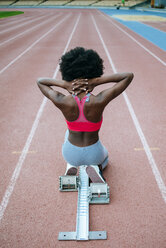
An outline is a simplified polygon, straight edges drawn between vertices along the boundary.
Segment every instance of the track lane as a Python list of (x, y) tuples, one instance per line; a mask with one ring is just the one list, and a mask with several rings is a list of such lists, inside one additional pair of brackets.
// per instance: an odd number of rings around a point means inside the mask
[[(159, 227), (161, 233), (157, 233), (158, 239), (157, 237), (155, 241), (152, 237), (148, 239), (148, 234), (146, 237), (146, 243), (151, 247), (155, 247), (156, 240), (160, 241), (161, 247), (163, 247), (164, 241), (164, 222), (162, 221), (165, 211), (164, 203), (161, 198), (158, 191), (157, 187), (156, 187), (152, 173), (145, 167), (149, 165), (148, 164), (144, 157), (143, 162), (144, 163), (140, 164), (142, 155), (140, 153), (137, 160), (135, 160), (135, 154), (122, 145), (121, 147), (118, 147), (120, 152), (126, 150), (127, 156), (125, 160), (127, 162), (126, 175), (127, 173), (125, 188), (123, 191), (124, 196), (127, 191), (127, 196), (130, 195), (131, 199), (126, 199), (129, 205), (123, 204), (128, 208), (130, 208), (130, 214), (132, 213), (131, 217), (127, 217), (131, 220), (130, 224), (135, 231), (134, 234), (136, 239), (136, 232), (137, 228), (140, 230), (139, 226), (143, 224), (138, 220), (138, 216), (144, 216), (143, 218), (148, 224), (144, 226), (144, 232), (148, 231), (148, 226), (150, 220), (148, 215), (149, 207), (152, 205), (151, 211), (157, 215), (160, 219), (162, 223), (161, 225), (158, 223), (160, 227)], [(129, 64), (128, 60), (132, 63), (132, 44), (128, 43), (128, 46), (126, 46), (117, 39), (118, 43), (117, 48), (113, 43), (115, 35), (111, 27), (107, 27), (106, 23), (103, 23), (100, 29), (100, 31), (105, 38), (108, 45), (108, 49), (114, 62), (115, 60), (118, 71), (124, 71), (124, 67), (128, 68)], [(133, 147), (135, 146), (134, 143), (137, 139), (134, 134), (132, 141), (128, 139), (132, 131), (131, 128), (132, 128), (131, 124), (127, 125), (127, 121), (125, 117), (121, 123), (125, 124), (125, 128), (124, 133), (128, 126), (130, 130), (125, 136), (124, 143), (121, 139), (121, 143), (125, 144), (127, 140), (127, 146), (133, 143)], [(134, 238), (132, 241), (129, 236), (127, 241), (125, 241), (126, 245), (125, 247), (129, 247), (131, 242), (134, 248)], [(155, 193), (155, 197), (157, 197), (155, 203), (149, 195), (148, 191)], [(139, 239), (138, 236), (135, 242), (139, 247), (146, 247), (146, 245), (142, 243), (138, 243)], [(128, 57), (124, 62), (124, 57), (123, 50), (124, 46), (127, 51)], [(135, 102), (136, 94), (132, 90), (132, 103)], [(116, 125), (113, 122), (113, 127), (118, 127), (117, 133), (120, 133), (119, 127), (122, 124)], [(131, 71), (135, 72), (136, 68), (136, 64), (133, 64)], [(133, 88), (134, 90), (135, 84), (126, 91), (129, 92)], [(158, 231), (158, 227), (154, 226), (154, 230), (150, 229), (155, 235), (155, 227)], [(129, 156), (132, 152), (132, 158), (130, 162)], [(123, 113), (124, 109), (122, 107), (120, 113)], [(137, 207), (138, 205), (137, 211), (134, 205), (135, 203)], [(151, 222), (155, 223), (155, 217)], [(132, 180), (132, 184), (130, 184), (129, 177), (131, 181)], [(112, 130), (111, 135), (114, 131), (116, 134), (115, 130)], [(131, 200), (132, 198), (134, 200), (132, 204)], [(124, 169), (122, 168), (123, 173), (125, 173)], [(116, 145), (116, 141), (112, 143)], [(143, 122), (146, 122), (146, 117)], [(136, 172), (139, 168), (139, 173)], [(151, 128), (151, 135), (153, 133)], [(97, 23), (101, 25), (101, 22)], [(124, 38), (120, 38), (124, 41)], [(119, 166), (121, 163), (119, 160)], [(120, 180), (123, 180), (122, 176)], [(140, 209), (140, 205), (143, 210)], [(123, 232), (124, 229), (120, 230)], [(130, 177), (132, 174), (132, 179)], [(138, 199), (135, 197), (137, 195)], [(140, 201), (143, 203), (141, 205)], [(116, 165), (118, 166), (118, 162)], [(140, 88), (140, 82), (139, 85)], [(121, 159), (122, 162), (122, 156)], [(155, 210), (158, 209), (158, 211)], [(126, 221), (127, 224), (127, 218)], [(122, 227), (125, 228), (125, 226)]]
[[(140, 147), (140, 142), (132, 123), (122, 97), (118, 98), (106, 110), (104, 117), (104, 125), (101, 131), (101, 137), (104, 144), (108, 148), (111, 159), (111, 166), (107, 168), (105, 175), (111, 187), (111, 193), (112, 205), (104, 206), (91, 206), (91, 230), (103, 229), (108, 231), (109, 236), (107, 241), (93, 241), (87, 244), (88, 247), (97, 247), (102, 245), (107, 248), (111, 246), (115, 248), (124, 247), (158, 247), (163, 247), (163, 237), (165, 237), (164, 226), (163, 220), (165, 211), (165, 206), (154, 183), (150, 184), (152, 176), (149, 175), (149, 168), (145, 154), (133, 153), (133, 148), (136, 144)], [(32, 143), (31, 149), (38, 151), (35, 156), (31, 155), (27, 157), (20, 177), (17, 183), (12, 199), (6, 212), (1, 233), (4, 241), (8, 237), (8, 244), (16, 244), (21, 247), (67, 247), (73, 247), (76, 243), (74, 242), (57, 242), (57, 235), (59, 231), (67, 230), (71, 231), (71, 226), (75, 228), (76, 196), (72, 196), (73, 205), (71, 204), (69, 194), (60, 194), (58, 191), (58, 175), (62, 174), (65, 169), (59, 166), (64, 162), (60, 154), (61, 146), (64, 136), (64, 125), (63, 118), (53, 105), (48, 103), (44, 111), (39, 127)], [(79, 26), (70, 45), (70, 48), (79, 45), (95, 48), (104, 57), (106, 68), (106, 72), (110, 73), (111, 69), (103, 48), (88, 14), (89, 12), (85, 11), (86, 15), (80, 21)], [(45, 67), (45, 61), (43, 61), (40, 72), (44, 69), (47, 74), (49, 66)], [(123, 69), (122, 61), (119, 57), (116, 62)], [(124, 66), (129, 68), (133, 58), (129, 58), (129, 63)], [(57, 126), (51, 124), (57, 122), (57, 117), (61, 124)], [(78, 247), (84, 247), (86, 243), (77, 243)], [(63, 46), (60, 41), (57, 52)], [(60, 35), (59, 40), (63, 41), (65, 38)], [(121, 50), (121, 44), (117, 46), (117, 50)], [(45, 153), (45, 147), (48, 147), (49, 152)], [(49, 43), (53, 49), (52, 38)], [(50, 65), (55, 61), (51, 58)], [(123, 126), (120, 130), (119, 127), (123, 122)], [(10, 227), (7, 223), (10, 218)], [(35, 68), (32, 72), (34, 78)], [(130, 132), (125, 131), (130, 127)], [(117, 142), (120, 135), (121, 141)], [(111, 136), (108, 140), (108, 132)], [(134, 64), (131, 68), (135, 70)], [(63, 200), (65, 204), (62, 209)], [(21, 78), (26, 78), (23, 74)], [(148, 193), (153, 191), (153, 195)], [(117, 44), (112, 47), (116, 48)], [(54, 135), (54, 134), (56, 134), (56, 141)], [(149, 205), (149, 197), (151, 201)], [(66, 207), (68, 212), (66, 215)], [(36, 96), (35, 91), (33, 96)], [(108, 42), (110, 45), (110, 38)]]
[(159, 22), (155, 21), (157, 22), (142, 22), (145, 24), (153, 27), (159, 30), (166, 32), (166, 22)]
[[(42, 34), (41, 32), (41, 28), (40, 30), (38, 26), (38, 31), (37, 29), (34, 33), (34, 29), (31, 33), (31, 35), (33, 34), (33, 36), (30, 37), (29, 35), (27, 40), (26, 38), (26, 42), (24, 39), (20, 40), (20, 43), (14, 42), (15, 43), (11, 46), (15, 49), (11, 49), (11, 53), (6, 55), (5, 50), (1, 49), (0, 50), (0, 55), (1, 55), (3, 60), (2, 61), (0, 73), (1, 74), (3, 73), (26, 53), (41, 40), (44, 38), (58, 26), (70, 16), (70, 14), (69, 14), (62, 17), (58, 17), (54, 19), (55, 23), (54, 25), (52, 18), (50, 21), (50, 23), (44, 23), (48, 25), (45, 25), (45, 27), (42, 27)], [(51, 23), (51, 27), (50, 29), (50, 25)], [(48, 28), (49, 26), (49, 30)]]
[(14, 23), (12, 26), (11, 23), (9, 27), (4, 26), (6, 27), (3, 30), (1, 27), (1, 35), (6, 35), (4, 34), (9, 35), (11, 31), (12, 32), (19, 32), (21, 28), (23, 28), (29, 25), (30, 23), (30, 25), (39, 20), (47, 16), (48, 19), (49, 15), (50, 14), (45, 15), (33, 18), (32, 20), (32, 18), (29, 20), (22, 20), (21, 23)]
[(19, 9), (11, 8), (9, 9), (11, 10), (7, 9), (0, 8), (0, 11), (16, 11), (18, 10), (24, 12), (24, 13), (19, 15), (7, 17), (8, 18), (1, 18), (0, 25), (1, 28), (5, 27), (9, 27), (24, 21), (31, 20), (29, 19), (33, 20), (37, 16), (42, 16), (46, 14), (44, 13), (49, 13), (49, 11), (47, 10), (36, 9), (35, 12), (30, 9), (31, 8), (21, 9), (23, 8)]
[[(120, 64), (123, 71), (125, 67), (130, 69), (135, 72), (135, 78), (136, 82), (135, 87), (137, 93), (137, 97), (133, 91), (132, 91), (129, 97), (131, 100), (131, 102), (135, 102), (136, 110), (137, 115), (142, 127), (145, 134), (150, 143), (150, 147), (159, 147), (160, 145), (161, 152), (158, 153), (160, 157), (158, 161), (160, 170), (160, 164), (162, 164), (162, 172), (164, 182), (166, 182), (165, 173), (163, 166), (163, 156), (161, 156), (163, 150), (166, 144), (164, 140), (160, 141), (162, 140), (161, 129), (164, 133), (164, 129), (165, 95), (164, 97), (165, 87), (164, 81), (165, 75), (165, 67), (156, 60), (154, 58), (153, 61), (148, 53), (144, 54), (144, 50), (139, 45), (135, 53), (135, 46), (130, 38), (126, 39), (124, 34), (119, 42), (121, 43), (121, 47), (116, 49), (110, 49), (115, 44), (109, 44), (110, 48), (109, 49), (110, 53), (115, 59), (115, 64), (118, 69)], [(103, 34), (105, 40), (109, 40), (109, 34)], [(112, 42), (116, 42), (117, 37), (111, 37)], [(121, 61), (123, 61), (123, 64), (116, 60), (116, 56)], [(102, 29), (106, 23), (105, 23), (99, 28)], [(160, 85), (157, 84), (158, 80), (160, 80)], [(105, 27), (109, 30), (109, 25)], [(142, 66), (142, 61), (146, 66)], [(144, 99), (145, 100), (140, 102), (140, 99)], [(155, 152), (154, 155), (158, 155)], [(142, 91), (141, 89), (145, 89)], [(137, 60), (134, 59), (137, 58)]]
[[(15, 15), (17, 16), (12, 16), (5, 18), (1, 18), (0, 25), (0, 27), (5, 27), (6, 25), (9, 26), (13, 24), (18, 23), (23, 20), (27, 20), (33, 17), (31, 16), (33, 15), (29, 15), (29, 11), (25, 11), (25, 9), (21, 11), (25, 12), (23, 13), (25, 14)], [(0, 8), (0, 11), (9, 11), (9, 9)], [(11, 11), (16, 11), (16, 9), (11, 9)]]
[[(124, 91), (123, 95), (127, 106), (133, 120), (135, 127), (140, 138), (145, 151), (150, 165), (154, 175), (159, 188), (161, 192), (163, 198), (166, 204), (166, 196), (165, 191), (166, 193), (166, 187), (163, 181), (157, 166), (152, 154), (149, 146), (142, 130), (135, 113), (131, 103), (126, 93)], [(107, 47), (104, 41), (100, 31), (94, 17), (92, 15), (92, 19), (96, 30), (103, 46), (106, 54), (109, 60), (110, 64), (110, 65), (113, 69), (114, 73), (117, 73), (117, 70), (113, 61), (111, 57)]]
[[(42, 23), (40, 22), (32, 27), (31, 25), (30, 28), (27, 29), (23, 28), (23, 31), (18, 33), (18, 34), (15, 35), (15, 31), (13, 35), (12, 33), (10, 36), (7, 34), (8, 35), (3, 37), (3, 42), (1, 38), (2, 43), (1, 41), (0, 43), (0, 47), (1, 46), (3, 45), (3, 46), (10, 42), (11, 42), (16, 39), (20, 37), (21, 36), (22, 36), (43, 25), (50, 21), (50, 19), (48, 19), (48, 15), (45, 21), (44, 19)], [(58, 18), (58, 15), (57, 16)]]
[(25, 13), (24, 13), (22, 18), (19, 18), (22, 16), (18, 15), (16, 20), (16, 17), (15, 20), (11, 20), (10, 18), (3, 18), (0, 23), (0, 28), (4, 30), (6, 28), (8, 28), (19, 24), (23, 22), (23, 21), (27, 21), (32, 20), (32, 16), (25, 16)]
[(166, 63), (166, 54), (163, 50), (156, 46), (152, 43), (145, 39), (141, 36), (131, 30), (125, 26), (120, 23), (116, 20), (101, 12), (101, 15), (104, 17), (111, 23), (116, 27), (123, 33), (136, 43), (138, 45), (144, 49), (147, 53), (152, 54), (150, 55), (162, 63), (165, 67)]
[[(39, 104), (38, 100), (41, 99), (41, 94), (39, 93), (35, 83), (37, 78), (37, 77), (41, 76), (41, 72), (48, 74), (45, 71), (45, 64), (47, 64), (47, 70), (48, 68), (52, 71), (57, 63), (63, 51), (63, 41), (61, 37), (56, 35), (60, 32), (61, 28), (66, 31), (66, 35), (64, 35), (64, 38), (69, 35), (70, 27), (66, 26), (64, 21), (61, 26), (60, 24), (55, 30), (37, 44), (41, 44), (38, 50), (38, 46), (35, 46), (14, 65), (14, 70), (10, 69), (9, 68), (10, 74), (4, 73), (1, 77), (1, 104), (3, 104), (4, 108), (1, 108), (1, 130), (5, 130), (4, 131), (1, 136), (1, 145), (3, 142), (3, 149), (1, 149), (2, 154), (1, 159), (1, 165), (5, 164), (1, 168), (1, 173), (2, 179), (1, 181), (2, 187), (0, 188), (2, 195), (6, 185), (5, 181), (9, 182), (9, 178), (18, 159), (18, 155), (11, 154), (14, 151), (21, 151), (23, 147), (29, 131), (29, 121), (27, 124), (27, 119), (32, 123), (35, 117)], [(71, 17), (65, 20), (70, 21), (72, 26), (74, 17), (70, 16)], [(33, 98), (32, 102), (34, 103), (33, 109), (34, 113), (32, 110), (32, 106), (29, 99)], [(51, 45), (50, 40), (56, 42), (57, 46)], [(32, 64), (31, 71), (24, 69), (28, 68), (30, 64)], [(41, 68), (39, 61), (43, 61), (43, 68)], [(43, 58), (44, 54), (48, 54), (48, 58), (46, 55), (44, 61)], [(38, 93), (39, 99), (34, 95)], [(36, 76), (31, 78), (31, 74)], [(17, 112), (18, 118), (15, 117)], [(6, 157), (9, 159), (6, 162)], [(18, 98), (14, 97), (18, 95)], [(18, 70), (19, 72), (19, 78), (18, 75)], [(3, 176), (5, 173), (6, 177)], [(25, 111), (23, 106), (25, 106)], [(10, 163), (7, 165), (8, 161)]]
[[(65, 32), (65, 33), (63, 37), (63, 41), (65, 41), (65, 37), (66, 37), (71, 34), (71, 28), (73, 24), (73, 21), (76, 22), (76, 18), (74, 17), (75, 18), (70, 18), (70, 25), (64, 25), (63, 29)], [(56, 51), (55, 54), (58, 55), (58, 54), (61, 55), (63, 51), (60, 49), (65, 46), (62, 43), (61, 37), (59, 35), (60, 40), (60, 43), (58, 43), (58, 40), (56, 43), (58, 47), (55, 47), (54, 44), (51, 48), (51, 52), (53, 52), (53, 47)], [(49, 58), (50, 59), (55, 59), (55, 57), (53, 53), (52, 53)], [(34, 185), (32, 182), (35, 182), (34, 174), (33, 173), (31, 183)], [(55, 41), (55, 37), (58, 37), (58, 34), (56, 33), (55, 32), (53, 36)], [(8, 240), (10, 244), (11, 238), (13, 243), (13, 236)], [(2, 233), (1, 239), (3, 236), (3, 238), (5, 237), (5, 233)], [(29, 227), (25, 225), (25, 229), (24, 228), (22, 229), (28, 231), (26, 228)], [(26, 232), (24, 237), (25, 241), (26, 243), (26, 236), (27, 238)], [(24, 202), (24, 203), (26, 202), (22, 199), (24, 198), (20, 199), (22, 203)], [(43, 65), (45, 69), (45, 61), (43, 61)], [(46, 68), (48, 74), (48, 68), (50, 71), (50, 68), (48, 67)], [(19, 216), (21, 216), (21, 212), (19, 210)], [(45, 178), (46, 174), (47, 173), (43, 174), (45, 180)], [(17, 207), (15, 212), (17, 216)], [(49, 172), (47, 167), (44, 168)], [(37, 53), (39, 53), (40, 54), (38, 49), (37, 48)], [(24, 180), (24, 184), (26, 184), (26, 180)], [(29, 209), (33, 210), (34, 209), (30, 207)], [(17, 237), (15, 235), (16, 240), (18, 241)], [(43, 49), (42, 45), (40, 49), (42, 49), (43, 51)], [(28, 181), (30, 179), (29, 175), (28, 177)], [(53, 189), (52, 184), (51, 183), (51, 188)], [(48, 206), (48, 202), (47, 201), (46, 206)], [(24, 213), (24, 217), (26, 215), (25, 211)], [(36, 84), (35, 83), (35, 88), (37, 88)], [(43, 182), (42, 180), (42, 185), (44, 186)], [(3, 228), (3, 232), (5, 229), (6, 228)], [(37, 164), (35, 168), (36, 170), (37, 166)], [(56, 204), (57, 204), (57, 202), (53, 202)], [(53, 208), (53, 213), (55, 212)], [(32, 248), (33, 244), (33, 242), (31, 246)], [(47, 54), (48, 56), (48, 52), (47, 50)], [(37, 177), (39, 180), (38, 176), (37, 174)], [(41, 213), (40, 211), (37, 213)], [(15, 218), (15, 214), (13, 217)], [(38, 220), (38, 216), (36, 216), (37, 218)], [(36, 235), (35, 233), (34, 231), (34, 235)], [(33, 233), (31, 233), (32, 235), (33, 237)], [(38, 95), (42, 96), (41, 95), (41, 94)], [(52, 178), (53, 180), (55, 179), (53, 178)], [(41, 195), (38, 196), (41, 197)], [(26, 216), (29, 217), (29, 216), (30, 215)], [(0, 243), (3, 244), (3, 242)], [(48, 245), (48, 244), (49, 243), (45, 244)], [(52, 41), (51, 37), (50, 38)], [(51, 63), (52, 65), (52, 60)], [(39, 91), (37, 92), (39, 93)], [(54, 181), (52, 182), (54, 183)], [(77, 16), (78, 18), (78, 15)], [(40, 68), (41, 70), (41, 67)], [(41, 71), (40, 72), (41, 74)], [(44, 148), (45, 150), (45, 147)], [(23, 173), (24, 175), (24, 172)], [(54, 195), (54, 192), (53, 193)], [(49, 195), (50, 197), (50, 194)], [(29, 196), (30, 198), (30, 195)], [(61, 209), (61, 206), (60, 207)], [(28, 208), (27, 209), (28, 211)], [(42, 228), (43, 230), (43, 227)], [(23, 202), (22, 201), (23, 200)]]

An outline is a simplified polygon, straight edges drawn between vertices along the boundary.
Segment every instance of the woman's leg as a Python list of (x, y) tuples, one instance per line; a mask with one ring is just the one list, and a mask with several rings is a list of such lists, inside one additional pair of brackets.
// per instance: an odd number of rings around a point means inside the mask
[(67, 165), (65, 175), (76, 175), (77, 173), (77, 167), (69, 164), (68, 162)]
[[(77, 168), (79, 168), (68, 163), (67, 164), (65, 175), (76, 175), (77, 173)], [(69, 133), (68, 129), (65, 134), (65, 138), (64, 143), (67, 142), (69, 134)]]
[[(69, 135), (68, 129), (65, 136), (65, 141), (62, 148), (62, 153), (64, 158), (68, 164), (66, 174), (72, 173), (73, 174), (77, 167), (81, 165), (89, 165), (87, 166), (94, 165), (101, 165), (102, 169), (102, 170), (107, 166), (108, 160), (108, 152), (104, 146), (102, 145), (100, 141), (99, 141), (92, 145), (84, 147), (78, 147), (71, 144), (68, 140), (68, 133)], [(88, 170), (87, 168), (88, 176), (93, 177), (92, 181), (97, 180), (97, 179), (93, 178), (98, 176), (98, 180), (99, 182), (103, 181), (102, 177), (99, 170), (94, 168), (97, 168), (95, 167), (91, 167), (94, 169), (89, 168)], [(68, 169), (69, 170), (71, 171), (69, 173)]]
[(94, 166), (92, 165), (88, 166), (86, 170), (89, 177), (93, 183), (105, 183), (105, 180), (102, 175), (102, 171), (104, 170), (108, 163), (108, 152), (104, 146), (100, 143), (100, 146), (98, 150), (96, 148), (95, 152), (97, 152), (101, 157), (100, 162), (102, 159), (102, 162), (98, 163), (95, 164), (99, 166)]
[(87, 173), (89, 177), (93, 183), (105, 183), (105, 181), (100, 172), (99, 167), (100, 166), (95, 165), (91, 165), (87, 167), (86, 170)]
[(103, 171), (107, 166), (108, 164), (108, 160), (109, 162), (108, 157), (106, 157), (106, 158), (101, 165), (100, 169)]

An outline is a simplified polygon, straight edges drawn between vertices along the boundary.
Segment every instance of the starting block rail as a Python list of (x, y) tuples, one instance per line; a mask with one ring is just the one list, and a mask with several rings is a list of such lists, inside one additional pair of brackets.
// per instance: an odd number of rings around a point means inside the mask
[(107, 239), (107, 232), (105, 231), (89, 231), (89, 204), (108, 204), (109, 202), (109, 188), (107, 184), (105, 183), (98, 183), (100, 184), (95, 183), (91, 183), (89, 188), (89, 178), (86, 172), (86, 167), (88, 166), (80, 166), (79, 171), (79, 177), (75, 176), (64, 176), (60, 177), (60, 191), (74, 191), (78, 190), (77, 212), (77, 216), (76, 231), (74, 232), (60, 232), (58, 238), (58, 239), (62, 241), (68, 240), (72, 240), (83, 241), (90, 240)]
[(76, 234), (77, 240), (88, 240), (89, 238), (89, 207), (88, 198), (87, 200), (88, 195), (89, 181), (88, 176), (85, 170), (85, 167), (80, 167), (79, 175), (80, 177), (80, 186), (82, 187), (79, 187), (78, 194), (77, 213), (77, 219), (76, 230)]

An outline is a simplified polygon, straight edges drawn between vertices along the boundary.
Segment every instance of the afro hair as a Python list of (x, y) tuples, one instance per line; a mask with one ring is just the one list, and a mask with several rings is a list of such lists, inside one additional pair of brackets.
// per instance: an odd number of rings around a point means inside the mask
[(103, 74), (104, 67), (103, 65), (103, 61), (97, 53), (97, 52), (91, 49), (86, 49), (82, 47), (77, 47), (73, 49), (66, 53), (61, 57), (59, 65), (60, 65), (60, 71), (62, 75), (62, 79), (66, 81), (71, 81), (75, 79), (89, 79), (99, 77)]

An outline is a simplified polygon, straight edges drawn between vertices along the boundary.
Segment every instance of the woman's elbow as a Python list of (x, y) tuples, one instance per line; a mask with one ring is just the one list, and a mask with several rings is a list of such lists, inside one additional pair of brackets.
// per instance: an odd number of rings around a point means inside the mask
[(131, 73), (128, 73), (128, 81), (127, 79), (128, 83), (129, 84), (130, 84), (134, 77), (134, 75), (131, 71)]
[(130, 74), (129, 72), (129, 77), (131, 81), (133, 80), (134, 76), (135, 75), (131, 72)]
[(42, 78), (37, 78), (36, 82), (39, 86), (40, 82), (41, 84)]

